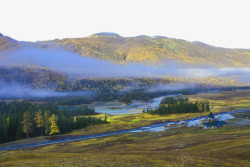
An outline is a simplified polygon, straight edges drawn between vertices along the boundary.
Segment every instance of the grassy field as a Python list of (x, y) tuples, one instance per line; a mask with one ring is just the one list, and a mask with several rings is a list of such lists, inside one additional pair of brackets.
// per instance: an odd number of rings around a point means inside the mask
[(249, 109), (250, 107), (250, 90), (240, 90), (236, 91), (230, 91), (217, 93), (213, 93), (201, 94), (184, 96), (184, 97), (188, 97), (190, 101), (205, 100), (205, 99), (209, 100), (211, 106), (211, 110), (215, 113), (220, 112), (238, 110), (242, 108), (247, 109)]
[(162, 132), (153, 133), (149, 132), (139, 133), (133, 133), (83, 141), (63, 143), (44, 147), (35, 148), (31, 148), (23, 150), (0, 152), (0, 164), (3, 166), (250, 166), (250, 127), (248, 126), (234, 127), (228, 126), (212, 130), (205, 130), (198, 128), (185, 128), (173, 129)]
[[(92, 139), (82, 141), (70, 142), (40, 147), (9, 151), (0, 152), (0, 166), (203, 166), (250, 166), (250, 112), (238, 113), (234, 115), (235, 119), (228, 121), (228, 126), (211, 130), (205, 130), (198, 127), (186, 128), (185, 127), (167, 130), (162, 132), (151, 132), (133, 133), (113, 136), (109, 137)], [(181, 120), (200, 116), (200, 114), (174, 114), (164, 117), (148, 115), (149, 114), (133, 114), (135, 115), (113, 116), (108, 116), (110, 124), (98, 126), (93, 126), (72, 132), (67, 135), (76, 135), (89, 134), (126, 129), (142, 126), (161, 121), (172, 120)], [(244, 108), (250, 108), (250, 91), (235, 91), (233, 92), (228, 92), (194, 95), (188, 96), (191, 101), (206, 99), (210, 101), (212, 105), (211, 110), (215, 113)], [(18, 141), (20, 143), (24, 142), (28, 143), (37, 140), (46, 140), (49, 138), (38, 138), (34, 139)], [(104, 117), (104, 115), (99, 115), (96, 117)], [(201, 115), (206, 115), (209, 113), (204, 113)]]

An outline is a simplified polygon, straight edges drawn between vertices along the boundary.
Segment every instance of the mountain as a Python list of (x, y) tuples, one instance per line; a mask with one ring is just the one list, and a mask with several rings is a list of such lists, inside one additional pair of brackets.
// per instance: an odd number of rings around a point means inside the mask
[(108, 32), (99, 32), (101, 33), (96, 33), (91, 36), (109, 36), (120, 37), (120, 35), (116, 33)]
[(211, 66), (222, 67), (249, 67), (250, 63), (250, 50), (240, 49), (229, 49), (211, 46), (200, 42), (190, 42), (183, 40), (177, 39), (173, 39), (161, 36), (151, 37), (145, 35), (134, 37), (122, 37), (118, 34), (106, 33), (99, 33), (88, 37), (82, 38), (71, 38), (53, 41), (59, 45), (69, 50), (77, 53), (83, 56), (93, 57), (99, 59), (112, 61), (118, 63), (134, 62), (141, 63), (145, 63), (149, 64), (167, 61), (172, 61), (180, 63), (195, 64), (207, 65)]
[(250, 50), (244, 49), (230, 49), (212, 46), (199, 42), (189, 42), (184, 40), (168, 38), (167, 37), (159, 36), (152, 37), (144, 35), (133, 37), (123, 37), (115, 33), (102, 32), (94, 34), (88, 37), (80, 38), (69, 38), (60, 40), (44, 41), (31, 43), (27, 42), (19, 42), (9, 37), (4, 36), (0, 36), (0, 50), (12, 49), (16, 49), (22, 46), (29, 46), (43, 48), (51, 48), (59, 46), (83, 56), (91, 57), (103, 60), (106, 60), (121, 64), (134, 62), (139, 63), (152, 64), (162, 62), (174, 62), (187, 64), (194, 68), (196, 64), (204, 66), (223, 67), (249, 67), (250, 63)]

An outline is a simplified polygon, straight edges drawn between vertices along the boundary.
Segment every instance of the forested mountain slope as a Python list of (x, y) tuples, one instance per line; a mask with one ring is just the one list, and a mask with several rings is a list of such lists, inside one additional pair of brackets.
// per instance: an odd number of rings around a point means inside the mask
[(176, 39), (172, 39), (164, 37), (156, 36), (158, 37), (141, 36), (135, 37), (122, 37), (117, 34), (110, 34), (106, 35), (102, 33), (101, 34), (97, 34), (84, 38), (73, 38), (69, 39), (55, 40), (56, 43), (62, 46), (67, 49), (80, 54), (83, 56), (87, 56), (96, 58), (104, 60), (109, 60), (118, 63), (134, 62), (145, 63), (149, 64), (166, 61), (173, 61), (181, 63), (198, 64), (214, 66), (219, 67), (250, 67), (250, 50), (238, 49), (230, 49), (215, 47), (199, 42), (190, 42), (182, 40)]
[(184, 40), (167, 38), (159, 36), (153, 37), (146, 36), (144, 35), (136, 37), (122, 37), (118, 34), (112, 33), (100, 33), (82, 38), (70, 38), (59, 40), (32, 42), (19, 42), (7, 36), (0, 35), (0, 51), (8, 49), (16, 49), (22, 46), (29, 46), (43, 48), (51, 48), (60, 46), (68, 50), (79, 54), (83, 56), (91, 57), (111, 61), (117, 63), (124, 63), (131, 62), (151, 64), (162, 62), (173, 62), (189, 64), (192, 69), (194, 63), (195, 64), (218, 67), (250, 67), (250, 50), (242, 49), (229, 49), (211, 46), (200, 42), (189, 42)]

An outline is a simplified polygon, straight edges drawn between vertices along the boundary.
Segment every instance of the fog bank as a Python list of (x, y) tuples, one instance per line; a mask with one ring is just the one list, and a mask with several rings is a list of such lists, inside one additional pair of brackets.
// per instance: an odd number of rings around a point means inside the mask
[(90, 96), (94, 95), (96, 93), (94, 91), (90, 91), (64, 92), (59, 92), (54, 90), (48, 89), (33, 89), (29, 87), (15, 83), (8, 83), (1, 81), (0, 82), (0, 99), (12, 99), (31, 98), (38, 98), (55, 97), (74, 96), (79, 96), (83, 97)]
[(1, 58), (0, 65), (3, 66), (17, 66), (36, 65), (44, 67), (49, 68), (55, 71), (71, 75), (71, 74), (78, 75), (81, 77), (95, 78), (116, 77), (162, 77), (166, 76), (179, 77), (193, 78), (206, 77), (219, 77), (238, 76), (242, 81), (249, 82), (250, 68), (210, 68), (206, 67), (198, 69), (196, 65), (194, 70), (189, 68), (183, 64), (179, 64), (169, 61), (156, 65), (157, 64), (152, 65), (152, 66), (134, 63), (127, 63), (122, 65), (87, 57), (81, 56), (72, 52), (65, 50), (61, 48), (41, 48), (23, 47), (15, 51), (8, 51), (1, 54), (6, 56)]

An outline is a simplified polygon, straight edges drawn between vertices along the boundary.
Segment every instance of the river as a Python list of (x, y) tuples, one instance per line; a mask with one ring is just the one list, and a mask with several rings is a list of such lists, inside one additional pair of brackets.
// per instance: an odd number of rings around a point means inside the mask
[[(126, 104), (119, 102), (114, 101), (108, 102), (99, 102), (89, 105), (90, 107), (94, 107), (96, 112), (99, 113), (104, 113), (112, 115), (124, 115), (131, 114), (142, 113), (143, 109), (151, 108), (155, 108), (154, 109), (158, 107), (161, 101), (164, 97), (177, 96), (175, 95), (167, 95), (165, 96), (161, 96), (151, 99), (147, 102), (139, 100), (132, 101), (130, 104)], [(75, 108), (79, 108), (84, 107), (86, 106), (61, 106), (60, 108), (66, 109)]]
[[(142, 113), (143, 109), (150, 108), (157, 108), (159, 105), (161, 101), (165, 96), (162, 96), (155, 98), (148, 101), (148, 102), (136, 100), (137, 101), (133, 101), (129, 104), (126, 104), (118, 102), (107, 102), (97, 103), (90, 106), (93, 107), (94, 107), (96, 112), (99, 113), (104, 113), (114, 115), (120, 115), (131, 114)], [(167, 95), (170, 96), (172, 95)], [(174, 96), (173, 94), (172, 96)]]

